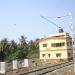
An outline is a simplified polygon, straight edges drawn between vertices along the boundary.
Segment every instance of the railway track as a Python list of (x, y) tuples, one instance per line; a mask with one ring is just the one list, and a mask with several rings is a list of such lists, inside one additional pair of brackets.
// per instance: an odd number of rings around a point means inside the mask
[(62, 68), (70, 65), (74, 64), (73, 61), (69, 61), (71, 62), (60, 63), (62, 64), (57, 64), (43, 68), (36, 69), (28, 72), (22, 73), (17, 74), (19, 75), (46, 75), (46, 74), (54, 71)]

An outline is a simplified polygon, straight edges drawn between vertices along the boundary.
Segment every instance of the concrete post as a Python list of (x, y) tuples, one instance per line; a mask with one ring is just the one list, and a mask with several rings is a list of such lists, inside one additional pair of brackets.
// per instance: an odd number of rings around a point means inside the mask
[(23, 67), (29, 67), (29, 63), (28, 59), (24, 59), (24, 63)]
[(18, 69), (18, 61), (16, 60), (14, 60), (12, 61), (13, 65), (13, 70), (16, 69)]
[(73, 59), (74, 63), (74, 73), (75, 71), (75, 58)]
[(7, 65), (6, 62), (0, 62), (0, 74), (5, 74), (7, 69)]
[(46, 62), (46, 56), (44, 56), (44, 62)]

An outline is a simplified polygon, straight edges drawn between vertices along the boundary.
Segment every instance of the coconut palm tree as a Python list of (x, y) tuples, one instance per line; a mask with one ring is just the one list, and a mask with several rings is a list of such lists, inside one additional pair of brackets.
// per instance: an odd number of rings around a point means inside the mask
[(18, 47), (19, 55), (18, 57), (22, 59), (27, 57), (28, 51), (28, 46), (27, 42), (26, 37), (25, 37), (22, 35), (19, 41)]
[(14, 53), (17, 49), (17, 43), (13, 40), (11, 40), (9, 48), (10, 49), (10, 53)]
[(4, 61), (5, 57), (8, 55), (9, 49), (9, 44), (7, 38), (4, 38), (4, 39), (0, 41), (0, 60), (3, 61)]

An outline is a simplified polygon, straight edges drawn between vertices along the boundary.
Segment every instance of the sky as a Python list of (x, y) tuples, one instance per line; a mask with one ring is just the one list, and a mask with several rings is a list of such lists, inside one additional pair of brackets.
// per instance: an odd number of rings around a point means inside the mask
[[(13, 40), (17, 41), (20, 37), (21, 35), (25, 35), (23, 36), (27, 37), (28, 40), (36, 40), (34, 39), (44, 37), (50, 34), (58, 33), (58, 28), (51, 23), (50, 23), (44, 19), (39, 16), (41, 15), (45, 16), (45, 17), (63, 28), (65, 32), (70, 32), (69, 25), (69, 21), (70, 21), (69, 17), (69, 13), (72, 13), (73, 17), (73, 23), (75, 26), (75, 17), (74, 19), (75, 15), (75, 0), (0, 0), (0, 40), (4, 38), (7, 38), (9, 40)], [(57, 16), (61, 16), (63, 17), (61, 18), (48, 18), (51, 17), (59, 17)], [(68, 16), (64, 17), (63, 16), (67, 15)]]

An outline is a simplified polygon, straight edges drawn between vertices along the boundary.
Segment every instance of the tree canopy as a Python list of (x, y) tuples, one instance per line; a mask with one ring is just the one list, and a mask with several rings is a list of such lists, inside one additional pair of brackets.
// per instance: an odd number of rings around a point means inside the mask
[(0, 42), (0, 61), (11, 61), (17, 59), (31, 58), (37, 58), (39, 55), (39, 39), (33, 40), (35, 41), (31, 40), (28, 42), (26, 37), (22, 35), (19, 40), (19, 43), (17, 43), (13, 40), (9, 41), (8, 40), (7, 38), (2, 39)]

